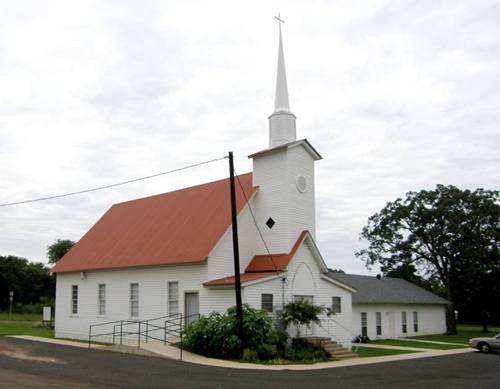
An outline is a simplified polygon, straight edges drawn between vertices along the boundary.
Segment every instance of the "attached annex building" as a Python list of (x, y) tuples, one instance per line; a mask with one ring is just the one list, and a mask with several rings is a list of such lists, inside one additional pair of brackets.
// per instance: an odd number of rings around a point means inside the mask
[[(62, 338), (87, 339), (89, 325), (117, 320), (142, 320), (181, 313), (187, 316), (225, 310), (235, 304), (229, 185), (226, 179), (163, 194), (113, 205), (101, 218), (57, 264), (52, 270), (57, 275), (55, 335)], [(275, 109), (269, 120), (269, 147), (249, 156), (253, 162), (253, 172), (239, 176), (237, 182), (237, 203), (242, 294), (243, 302), (268, 311), (273, 314), (287, 302), (299, 298), (334, 307), (338, 313), (332, 318), (325, 317), (322, 323), (302, 330), (302, 334), (330, 337), (347, 347), (360, 331), (356, 316), (358, 307), (352, 303), (357, 288), (346, 280), (332, 277), (315, 242), (315, 188), (314, 163), (323, 158), (306, 139), (296, 140), (295, 114), (290, 112), (282, 42), (280, 30)]]

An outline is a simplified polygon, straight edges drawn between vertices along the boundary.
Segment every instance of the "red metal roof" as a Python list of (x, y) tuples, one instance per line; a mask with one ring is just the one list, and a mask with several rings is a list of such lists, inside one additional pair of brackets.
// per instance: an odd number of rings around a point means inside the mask
[(257, 272), (270, 271), (282, 271), (286, 270), (287, 266), (294, 256), (299, 247), (308, 232), (306, 231), (302, 231), (294, 245), (291, 250), (288, 254), (257, 255), (253, 258), (247, 267), (245, 273)]
[[(255, 255), (245, 270), (245, 273), (240, 274), (241, 283), (243, 283), (275, 275), (286, 270), (290, 262), (295, 255), (298, 249), (309, 231), (302, 231), (289, 254), (272, 254), (272, 260), (270, 255)], [(217, 279), (204, 283), (205, 286), (227, 286), (235, 284), (235, 276), (229, 276), (223, 278)]]
[[(241, 283), (244, 283), (271, 276), (278, 274), (273, 271), (270, 272), (264, 272), (246, 273), (240, 274), (240, 279)], [(205, 286), (227, 286), (234, 285), (235, 281), (235, 276), (226, 277), (214, 280), (204, 283)]]
[[(205, 261), (212, 249), (231, 224), (229, 180), (225, 179), (164, 194), (144, 198), (113, 205), (101, 218), (55, 266), (51, 272), (64, 272), (142, 266), (175, 264)], [(248, 199), (257, 190), (252, 185), (252, 173), (238, 176)], [(236, 184), (237, 210), (239, 213), (246, 203), (240, 186)]]

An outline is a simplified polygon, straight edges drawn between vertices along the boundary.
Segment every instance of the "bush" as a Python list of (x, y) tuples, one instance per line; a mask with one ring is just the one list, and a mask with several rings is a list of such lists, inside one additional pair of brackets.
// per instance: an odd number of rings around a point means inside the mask
[(353, 343), (369, 343), (371, 342), (370, 338), (366, 335), (358, 335), (353, 341)]
[[(237, 358), (241, 356), (242, 346), (238, 334), (238, 329), (236, 315), (236, 307), (231, 307), (222, 315), (213, 311), (209, 316), (203, 317), (189, 326), (184, 333), (184, 347), (189, 350), (199, 354), (211, 357), (226, 358)], [(271, 318), (266, 312), (252, 308), (245, 304), (243, 307), (243, 330), (245, 342), (245, 348), (256, 353), (259, 358), (264, 359), (270, 358), (276, 354), (276, 335)]]

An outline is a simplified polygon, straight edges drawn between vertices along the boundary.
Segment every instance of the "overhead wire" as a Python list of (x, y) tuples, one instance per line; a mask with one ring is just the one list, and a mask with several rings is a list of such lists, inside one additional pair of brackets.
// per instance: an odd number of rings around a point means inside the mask
[(251, 206), (251, 205), (246, 195), (244, 188), (241, 183), (239, 177), (234, 169), (233, 169), (239, 185), (242, 191), (247, 204), (249, 208), (252, 218), (257, 230), (271, 261), (273, 265), (275, 272), (279, 273), (283, 271), (279, 270), (278, 269), (278, 268), (270, 251), (261, 231), (259, 227)]
[(0, 204), (0, 207), (4, 207), (37, 202), (49, 200), (71, 196), (102, 190), (125, 185), (136, 182), (146, 180), (165, 175), (200, 166), (211, 163), (228, 158), (228, 156), (224, 156), (222, 157), (216, 158), (209, 160), (166, 171), (125, 181), (120, 182), (77, 191), (61, 194), (19, 201), (4, 203)]

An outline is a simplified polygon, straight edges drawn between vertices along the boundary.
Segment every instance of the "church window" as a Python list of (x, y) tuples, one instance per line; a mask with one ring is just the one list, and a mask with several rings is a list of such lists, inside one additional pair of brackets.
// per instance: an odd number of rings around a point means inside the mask
[(71, 294), (71, 313), (74, 314), (78, 314), (78, 285), (72, 285)]
[(331, 308), (333, 313), (341, 313), (341, 297), (332, 296), (332, 306)]
[(98, 315), (106, 315), (106, 285), (104, 284), (99, 284), (98, 287)]
[(139, 315), (139, 284), (137, 283), (131, 283), (130, 286), (130, 317), (138, 317)]
[(382, 325), (381, 312), (376, 312), (376, 333), (377, 335), (381, 335), (382, 333)]
[(418, 314), (415, 310), (413, 313), (413, 318), (414, 332), (418, 332)]
[(268, 312), (273, 312), (273, 294), (268, 294), (264, 293), (262, 294), (261, 295), (261, 309)]
[(172, 282), (168, 282), (168, 313), (170, 316), (175, 315), (179, 313), (179, 289), (177, 280)]
[(407, 333), (407, 317), (406, 312), (402, 312), (402, 333)]
[(361, 312), (361, 334), (363, 337), (367, 337), (368, 336), (367, 327), (367, 313), (365, 312)]
[(276, 222), (270, 217), (266, 222), (266, 226), (267, 225), (269, 229), (272, 229)]

